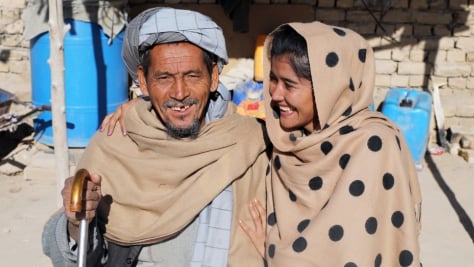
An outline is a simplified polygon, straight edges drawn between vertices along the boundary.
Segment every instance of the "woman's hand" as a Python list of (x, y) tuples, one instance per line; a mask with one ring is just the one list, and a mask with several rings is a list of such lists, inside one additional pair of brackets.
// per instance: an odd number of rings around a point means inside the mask
[(256, 199), (255, 199), (249, 203), (249, 211), (252, 217), (255, 229), (251, 229), (244, 221), (240, 220), (239, 219), (239, 223), (241, 227), (250, 239), (262, 257), (264, 259), (265, 251), (266, 225), (266, 211), (263, 207), (261, 203)]
[(139, 99), (135, 98), (123, 104), (119, 105), (115, 112), (108, 114), (103, 120), (100, 126), (99, 131), (102, 132), (106, 129), (107, 129), (107, 135), (111, 135), (112, 134), (117, 123), (118, 122), (119, 123), (122, 135), (127, 135), (127, 133), (124, 122), (124, 118), (125, 114), (130, 107)]

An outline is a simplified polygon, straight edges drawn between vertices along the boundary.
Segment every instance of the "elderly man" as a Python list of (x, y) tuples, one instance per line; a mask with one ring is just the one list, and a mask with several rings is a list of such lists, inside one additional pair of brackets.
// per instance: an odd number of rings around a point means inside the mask
[(77, 167), (86, 169), (92, 174), (85, 187), (85, 211), (76, 214), (69, 209), (72, 179), (68, 178), (62, 191), (65, 207), (48, 221), (43, 232), (43, 249), (55, 266), (73, 266), (76, 260), (79, 217), (84, 215), (89, 222), (89, 247), (87, 259), (87, 266), (263, 266), (263, 260), (239, 226), (239, 220), (253, 223), (246, 204), (254, 199), (265, 200), (264, 179), (268, 161), (262, 126), (254, 119), (235, 115), (228, 91), (218, 80), (222, 66), (228, 61), (222, 30), (211, 19), (197, 12), (167, 8), (153, 8), (143, 12), (133, 19), (127, 27), (122, 56), (132, 78), (137, 81), (145, 97), (134, 104), (124, 117), (128, 135), (123, 137), (118, 130), (111, 137), (101, 134), (94, 135)]

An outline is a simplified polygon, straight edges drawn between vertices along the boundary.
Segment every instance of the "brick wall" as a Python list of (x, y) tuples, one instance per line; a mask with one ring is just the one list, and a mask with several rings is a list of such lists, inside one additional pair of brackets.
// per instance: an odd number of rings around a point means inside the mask
[[(252, 0), (251, 11), (259, 7), (281, 8), (283, 13), (290, 13), (291, 20), (302, 20), (299, 12), (292, 12), (287, 6), (303, 6), (316, 20), (353, 29), (367, 38), (375, 50), (377, 69), (376, 85), (378, 90), (376, 100), (380, 101), (389, 87), (427, 88), (429, 76), (436, 83), (441, 85), (440, 91), (447, 118), (446, 125), (456, 125), (474, 136), (474, 5), (473, 0), (453, 0), (449, 1), (437, 0), (367, 0), (371, 13), (362, 0)], [(23, 9), (26, 5), (26, 0), (0, 0), (0, 87), (21, 95), (28, 95), (30, 88), (29, 43), (22, 40), (23, 23), (20, 18)], [(203, 6), (218, 6), (218, 0), (130, 0), (131, 14), (150, 5), (166, 4), (184, 8), (191, 4)], [(254, 40), (242, 34), (239, 46), (254, 45)], [(269, 15), (263, 17), (266, 23), (275, 16)], [(239, 39), (232, 38), (230, 42), (238, 43)], [(262, 17), (257, 17), (255, 21), (260, 24)], [(220, 18), (220, 21), (228, 22), (229, 18)], [(245, 55), (252, 58), (252, 53)], [(225, 17), (223, 11), (221, 16)]]
[(9, 0), (0, 0), (0, 88), (23, 95), (29, 95), (30, 84), (29, 42), (24, 41), (22, 35), (24, 27), (24, 23), (21, 19), (21, 14), (26, 5), (26, 1), (22, 0), (13, 1)]

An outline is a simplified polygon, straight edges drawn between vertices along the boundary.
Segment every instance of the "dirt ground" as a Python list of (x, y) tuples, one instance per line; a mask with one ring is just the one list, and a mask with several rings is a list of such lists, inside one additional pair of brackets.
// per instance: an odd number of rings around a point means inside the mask
[(0, 175), (0, 256), (2, 260), (2, 266), (30, 266), (34, 267), (47, 266), (52, 266), (48, 258), (43, 255), (41, 248), (40, 241), (42, 229), (44, 224), (50, 215), (57, 209), (56, 186), (56, 182), (54, 177), (46, 177), (40, 180), (32, 180), (28, 181), (24, 179), (22, 174), (12, 176)]

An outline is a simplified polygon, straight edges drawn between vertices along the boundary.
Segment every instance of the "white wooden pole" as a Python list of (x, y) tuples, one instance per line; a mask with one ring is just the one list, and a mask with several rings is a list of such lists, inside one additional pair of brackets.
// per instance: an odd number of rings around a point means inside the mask
[(56, 165), (57, 197), (57, 205), (62, 207), (62, 199), (60, 192), (64, 184), (64, 180), (70, 175), (69, 170), (69, 157), (67, 141), (66, 126), (66, 115), (64, 79), (64, 38), (65, 34), (69, 29), (69, 24), (66, 28), (64, 25), (62, 0), (49, 0), (49, 16), (50, 38), (50, 57), (49, 61), (51, 73), (51, 105), (53, 133), (53, 141)]

